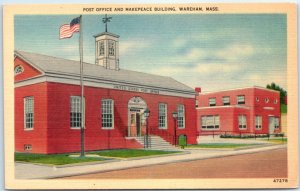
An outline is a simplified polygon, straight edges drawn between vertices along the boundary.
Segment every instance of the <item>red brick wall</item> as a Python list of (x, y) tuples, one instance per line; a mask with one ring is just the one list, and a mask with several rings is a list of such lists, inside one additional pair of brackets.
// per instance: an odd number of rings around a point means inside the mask
[[(148, 94), (107, 89), (101, 88), (85, 87), (86, 111), (86, 128), (85, 132), (86, 150), (91, 150), (140, 147), (141, 146), (132, 141), (126, 140), (128, 121), (128, 101), (135, 96), (139, 96), (145, 100), (150, 111), (149, 123), (149, 127), (153, 129), (158, 129), (158, 103), (168, 103), (168, 130), (152, 130), (167, 140), (169, 140), (167, 134), (173, 134), (174, 130), (174, 125), (171, 113), (176, 110), (177, 104), (181, 103), (185, 105), (186, 115), (186, 128), (183, 130), (177, 130), (177, 135), (184, 134), (188, 135), (188, 144), (196, 143), (196, 132), (195, 123), (196, 113), (194, 107), (194, 98), (183, 98), (167, 96)], [(75, 85), (71, 85), (55, 83), (48, 83), (48, 111), (49, 115), (48, 148), (48, 153), (55, 153), (79, 151), (80, 147), (80, 130), (72, 129), (70, 127), (70, 96), (80, 96), (80, 87)], [(113, 130), (105, 130), (101, 128), (101, 114), (100, 110), (101, 106), (101, 99), (114, 99), (114, 121), (115, 125)]]
[[(20, 152), (47, 153), (47, 97), (47, 87), (46, 83), (41, 83), (33, 85), (15, 88), (15, 151)], [(24, 130), (24, 98), (28, 96), (34, 96), (34, 123), (33, 130)], [(32, 144), (32, 151), (24, 151), (24, 144)]]

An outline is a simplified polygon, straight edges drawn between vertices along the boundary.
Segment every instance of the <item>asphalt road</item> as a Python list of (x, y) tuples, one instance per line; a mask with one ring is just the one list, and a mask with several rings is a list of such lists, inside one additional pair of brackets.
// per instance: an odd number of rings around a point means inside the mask
[(79, 176), (66, 177), (63, 179), (145, 179), (149, 178), (153, 179), (187, 178), (282, 178), (287, 177), (287, 148), (279, 149), (261, 152), (231, 156), (185, 162), (182, 162), (144, 167), (100, 173), (83, 175)]

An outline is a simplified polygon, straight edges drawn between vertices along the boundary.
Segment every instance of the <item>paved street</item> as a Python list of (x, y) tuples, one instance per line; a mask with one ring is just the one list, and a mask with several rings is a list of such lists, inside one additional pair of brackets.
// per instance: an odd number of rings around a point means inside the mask
[(78, 176), (68, 177), (64, 179), (103, 179), (112, 178), (114, 179), (119, 178), (126, 179), (149, 178), (221, 178), (266, 178), (287, 177), (287, 148), (280, 148), (278, 149), (270, 150), (248, 154), (243, 154), (239, 155), (205, 159), (201, 160), (196, 160), (185, 162), (179, 162), (168, 164), (164, 164), (120, 170)]
[[(168, 165), (166, 164), (174, 165), (173, 167), (171, 166), (172, 171), (166, 170), (161, 171), (161, 173), (165, 172), (169, 173), (177, 170), (177, 165), (186, 162), (201, 160), (201, 162), (206, 159), (225, 157), (236, 155), (248, 154), (255, 153), (267, 153), (267, 151), (284, 148), (286, 148), (286, 145), (267, 145), (256, 147), (236, 150), (212, 149), (205, 149), (185, 150), (186, 152), (179, 154), (171, 155), (173, 156), (147, 157), (106, 161), (98, 163), (76, 164), (59, 167), (46, 165), (40, 165), (29, 163), (25, 163), (15, 162), (15, 174), (17, 179), (42, 179), (55, 178), (80, 175), (111, 172), (115, 171), (131, 169), (133, 168), (154, 167), (158, 165)], [(268, 160), (264, 157), (258, 161), (251, 163), (253, 166), (245, 164), (249, 168), (257, 168), (256, 165), (260, 166), (260, 162), (263, 162), (269, 164), (269, 158)], [(207, 166), (213, 170), (217, 167), (223, 163), (222, 158), (220, 163), (220, 160), (213, 165)], [(270, 160), (279, 160), (277, 156), (273, 156)], [(247, 163), (247, 156), (245, 160), (240, 160), (240, 162)], [(231, 173), (229, 168), (227, 173)], [(273, 169), (273, 166), (269, 167)], [(171, 163), (176, 163), (175, 165)], [(279, 164), (276, 163), (275, 166)], [(207, 168), (206, 166), (203, 167)]]

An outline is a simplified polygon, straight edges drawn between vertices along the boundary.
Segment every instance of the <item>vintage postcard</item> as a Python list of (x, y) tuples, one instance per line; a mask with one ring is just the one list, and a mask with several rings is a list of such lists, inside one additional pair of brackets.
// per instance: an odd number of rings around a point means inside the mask
[(11, 5), (4, 6), (4, 78), (5, 184), (7, 189), (175, 189), (298, 188), (298, 113), (296, 5), (292, 3), (210, 4), (155, 4)]

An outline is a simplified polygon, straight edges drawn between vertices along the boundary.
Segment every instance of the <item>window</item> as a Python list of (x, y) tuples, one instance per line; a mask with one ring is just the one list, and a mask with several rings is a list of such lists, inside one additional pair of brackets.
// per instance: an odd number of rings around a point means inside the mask
[(216, 98), (209, 98), (209, 106), (216, 106)]
[(275, 99), (274, 102), (274, 104), (277, 104), (278, 103), (278, 99)]
[(21, 65), (17, 65), (19, 66), (16, 66), (14, 70), (14, 74), (15, 76), (23, 72), (24, 70), (24, 69)]
[(247, 124), (246, 115), (239, 115), (238, 118), (238, 122), (240, 130), (241, 129), (246, 129), (247, 128)]
[(256, 97), (256, 102), (259, 102), (259, 97)]
[(257, 129), (261, 129), (262, 127), (262, 116), (255, 116), (255, 128)]
[(159, 128), (162, 129), (166, 129), (167, 127), (167, 104), (161, 103), (159, 105)]
[(113, 100), (109, 99), (105, 99), (101, 101), (102, 115), (102, 128), (105, 129), (113, 129), (114, 127), (114, 105)]
[(177, 106), (178, 118), (177, 120), (178, 124), (178, 128), (182, 128), (181, 129), (185, 128), (185, 112), (184, 105), (179, 105)]
[(99, 44), (99, 53), (100, 57), (102, 55), (104, 55), (104, 41), (100, 41)]
[(219, 115), (210, 115), (206, 116), (202, 116), (201, 119), (201, 128), (204, 129), (219, 129), (220, 124)]
[(279, 129), (279, 118), (277, 117), (275, 117), (275, 129)]
[(237, 104), (245, 104), (245, 96), (244, 95), (241, 95), (237, 96)]
[(25, 97), (24, 100), (24, 128), (28, 130), (33, 129), (34, 123), (34, 97)]
[(109, 56), (114, 56), (115, 54), (115, 47), (114, 49), (115, 44), (114, 41), (110, 40), (109, 43)]
[(269, 98), (265, 98), (265, 103), (269, 103)]
[(228, 96), (226, 96), (222, 98), (223, 104), (224, 105), (230, 105), (230, 97)]
[(26, 144), (25, 143), (24, 148), (25, 151), (32, 150), (32, 145), (30, 144)]
[(73, 128), (80, 128), (81, 126), (82, 115), (81, 108), (81, 97), (79, 96), (71, 96), (70, 99), (70, 108), (71, 106), (70, 115), (70, 127)]
[(195, 103), (197, 108), (199, 106), (199, 102), (196, 98), (196, 102)]

